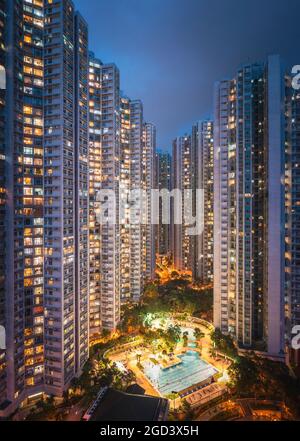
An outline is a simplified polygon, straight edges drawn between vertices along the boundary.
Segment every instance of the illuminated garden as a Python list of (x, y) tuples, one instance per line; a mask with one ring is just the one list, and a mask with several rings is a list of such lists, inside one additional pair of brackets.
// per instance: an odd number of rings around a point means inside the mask
[(212, 359), (209, 350), (211, 344), (210, 339), (211, 326), (203, 320), (184, 315), (173, 315), (165, 313), (161, 314), (146, 314), (144, 333), (137, 342), (123, 346), (123, 348), (111, 350), (107, 355), (110, 360), (133, 371), (141, 384), (146, 391), (168, 397), (176, 395), (183, 397), (191, 393), (217, 381), (226, 375), (225, 371), (228, 364), (225, 359), (216, 361)]
[(196, 286), (187, 275), (178, 274), (175, 270), (168, 271), (164, 270), (162, 279), (148, 285), (140, 302), (123, 306), (122, 317), (119, 327), (114, 334), (105, 332), (91, 343), (89, 360), (81, 377), (73, 381), (72, 386), (61, 400), (56, 400), (51, 397), (40, 402), (30, 409), (30, 414), (23, 412), (30, 419), (79, 420), (97, 396), (101, 388), (106, 387), (125, 392), (135, 384), (144, 390), (146, 395), (168, 398), (170, 405), (170, 419), (181, 420), (240, 419), (250, 417), (245, 413), (251, 406), (253, 418), (273, 419), (283, 415), (286, 420), (293, 417), (299, 408), (299, 382), (291, 377), (286, 366), (272, 361), (257, 357), (254, 353), (240, 354), (233, 339), (229, 335), (224, 335), (212, 326), (212, 287)]
[[(123, 372), (132, 372), (137, 382), (149, 395), (166, 397), (170, 399), (173, 408), (177, 408), (187, 399), (202, 400), (201, 391), (211, 385), (211, 394), (225, 393), (228, 376), (227, 371), (231, 363), (230, 359), (224, 355), (214, 353), (211, 336), (215, 329), (211, 325), (212, 293), (210, 288), (202, 289), (192, 285), (188, 277), (177, 276), (173, 271), (172, 277), (163, 283), (155, 283), (147, 286), (140, 304), (124, 306), (122, 313), (122, 321), (116, 334), (114, 344), (107, 348), (103, 354), (104, 358)], [(95, 345), (95, 350), (105, 346), (113, 336), (109, 336), (105, 344), (105, 337)], [(97, 370), (97, 360), (93, 368)]]

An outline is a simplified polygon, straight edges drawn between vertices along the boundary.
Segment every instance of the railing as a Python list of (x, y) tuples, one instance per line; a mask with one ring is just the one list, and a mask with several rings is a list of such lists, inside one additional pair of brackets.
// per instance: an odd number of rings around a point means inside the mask
[(141, 337), (138, 341), (128, 342), (130, 343), (121, 344), (116, 347), (113, 347), (106, 350), (103, 355), (104, 358), (107, 358), (112, 355), (116, 355), (119, 353), (124, 352), (124, 350), (133, 348), (141, 345), (142, 341)]
[(82, 419), (85, 421), (89, 421), (90, 419), (93, 415), (95, 411), (98, 407), (100, 403), (100, 402), (106, 393), (108, 389), (108, 387), (105, 387), (101, 388), (98, 394), (96, 399), (92, 404), (84, 415)]
[[(201, 325), (211, 331), (214, 331), (215, 329), (214, 325), (211, 323), (203, 319), (196, 317), (192, 317), (194, 316), (190, 317), (190, 321), (187, 319), (182, 319), (178, 318), (178, 320), (187, 324), (194, 323)], [(177, 313), (172, 315), (174, 315), (174, 317), (182, 316), (182, 314)]]

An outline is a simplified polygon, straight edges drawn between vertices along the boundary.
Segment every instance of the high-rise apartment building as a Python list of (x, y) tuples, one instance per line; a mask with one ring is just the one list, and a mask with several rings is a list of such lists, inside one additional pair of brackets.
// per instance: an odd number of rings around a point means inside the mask
[[(199, 122), (192, 126), (191, 134), (176, 139), (173, 143), (172, 168), (172, 192), (180, 191), (181, 197), (181, 207), (176, 207), (172, 203), (171, 244), (174, 264), (179, 270), (184, 271), (191, 275), (193, 279), (208, 285), (212, 283), (213, 275), (213, 124), (210, 120)], [(175, 218), (180, 214), (175, 212), (181, 209), (181, 223)]]
[(88, 158), (88, 145), (87, 80), (88, 74), (87, 27), (80, 15), (75, 14), (73, 3), (67, 0), (56, 2), (45, 2), (44, 59), (45, 68), (44, 107), (45, 114), (44, 125), (45, 169), (44, 174), (45, 204), (45, 379), (46, 391), (55, 394), (62, 394), (73, 378), (81, 373), (82, 368), (88, 357), (88, 286), (89, 282), (88, 271), (88, 232), (87, 228), (88, 214), (87, 162)]
[(285, 294), (286, 298), (286, 340), (290, 355), (290, 360), (293, 364), (300, 365), (300, 351), (291, 347), (291, 342), (299, 333), (295, 327), (300, 326), (300, 92), (295, 90), (290, 93), (287, 106), (287, 113), (289, 117), (289, 122), (288, 129), (289, 137), (286, 150), (286, 249), (285, 258), (286, 266), (285, 270), (286, 276)]
[[(143, 103), (139, 100), (132, 100), (130, 104), (130, 150), (131, 154), (130, 165), (130, 186), (131, 190), (136, 191), (136, 204), (131, 205), (131, 210), (132, 218), (130, 222), (130, 276), (131, 296), (134, 301), (138, 301), (142, 292), (144, 284), (143, 267), (143, 258), (145, 250), (145, 242), (143, 242), (143, 238), (144, 226), (142, 225), (143, 217), (142, 209), (143, 203), (142, 195), (138, 196), (139, 191), (144, 189), (143, 164)], [(135, 199), (135, 193), (132, 198)], [(136, 215), (136, 220), (133, 219)]]
[[(120, 93), (120, 77), (118, 68), (113, 64), (104, 64), (91, 53), (89, 65), (89, 134), (90, 150), (89, 165), (90, 179), (89, 183), (90, 205), (89, 213), (90, 219), (89, 225), (90, 231), (89, 255), (90, 267), (90, 333), (91, 337), (99, 335), (103, 329), (114, 330), (119, 322), (121, 301), (131, 300), (132, 289), (131, 280), (131, 246), (130, 207), (128, 201), (131, 182), (132, 151), (131, 146), (131, 101)], [(106, 197), (114, 194), (117, 210), (114, 222), (108, 222), (101, 218), (101, 213), (104, 214), (103, 206)], [(136, 281), (139, 282), (139, 267), (137, 267)]]
[[(188, 203), (185, 199), (188, 195), (189, 191), (193, 190), (195, 174), (194, 175), (195, 160), (194, 149), (195, 145), (190, 134), (185, 136), (176, 138), (173, 143), (172, 166), (172, 189), (181, 191), (181, 206), (175, 206), (173, 200), (172, 207), (172, 252), (175, 267), (182, 271), (192, 274), (195, 260), (195, 237), (190, 234), (189, 229), (190, 225), (186, 221), (186, 214), (184, 210)], [(181, 209), (181, 213), (174, 212)], [(176, 219), (179, 214), (178, 221)]]
[(144, 123), (143, 136), (144, 141), (143, 146), (142, 168), (143, 178), (143, 188), (146, 193), (146, 213), (145, 224), (143, 227), (143, 256), (144, 260), (143, 271), (143, 276), (144, 280), (152, 280), (155, 273), (155, 226), (152, 219), (152, 199), (151, 195), (155, 185), (155, 164), (156, 142), (156, 127), (151, 123)]
[[(171, 155), (168, 153), (157, 152), (156, 156), (155, 173), (155, 187), (160, 191), (166, 190), (171, 192)], [(171, 245), (170, 235), (171, 233), (171, 227), (170, 223), (163, 223), (163, 212), (162, 199), (160, 199), (159, 206), (159, 223), (156, 230), (156, 254), (161, 255), (167, 255), (170, 253)], [(170, 214), (170, 206), (168, 206), (167, 209)]]
[[(146, 132), (143, 117), (143, 106), (141, 100), (131, 100), (120, 92), (120, 78), (118, 68), (112, 64), (103, 64), (91, 54), (89, 71), (90, 155), (89, 163), (90, 175), (90, 246), (90, 336), (100, 335), (102, 329), (114, 330), (117, 326), (120, 318), (120, 305), (129, 301), (138, 301), (143, 290), (145, 278), (151, 278), (154, 258), (154, 244), (150, 228), (142, 222), (145, 217), (142, 207), (145, 203), (148, 220), (150, 207), (139, 195), (139, 191), (148, 189), (153, 179), (153, 164), (152, 155), (155, 150), (155, 129), (151, 124)], [(99, 218), (97, 214), (102, 213), (106, 210), (104, 190), (108, 198), (113, 194), (115, 198), (116, 218), (114, 223)], [(99, 200), (100, 190), (103, 195)], [(134, 189), (138, 194), (133, 194)]]
[(6, 50), (5, 65), (7, 73), (5, 103), (5, 146), (2, 152), (5, 163), (5, 188), (6, 194), (5, 217), (5, 234), (6, 238), (5, 259), (5, 283), (1, 286), (5, 291), (6, 366), (6, 391), (1, 394), (2, 402), (2, 413), (8, 412), (12, 403), (17, 402), (42, 389), (44, 380), (44, 270), (43, 259), (44, 225), (43, 221), (44, 207), (43, 169), (44, 165), (43, 130), (43, 87), (44, 83), (43, 34), (44, 23), (43, 18), (43, 5), (40, 1), (34, 6), (24, 1), (9, 1), (1, 4), (4, 9), (1, 19), (5, 19), (5, 42)]
[(120, 149), (121, 127), (120, 96), (120, 76), (118, 68), (113, 64), (104, 64), (101, 69), (101, 129), (102, 133), (101, 144), (101, 190), (114, 193), (115, 199), (115, 222), (103, 222), (100, 231), (101, 239), (100, 260), (102, 269), (100, 281), (101, 287), (101, 324), (103, 328), (111, 330), (115, 329), (120, 319), (120, 231), (119, 216), (120, 186)]
[[(147, 257), (150, 253), (152, 236), (147, 236), (147, 226), (142, 225), (141, 206), (139, 202), (135, 207), (132, 190), (142, 190), (153, 181), (145, 182), (146, 168), (152, 173), (150, 153), (155, 137), (151, 131), (152, 136), (148, 144), (147, 155), (144, 139), (143, 107), (141, 101), (130, 99), (120, 94), (119, 70), (113, 65), (104, 65), (98, 60), (90, 59), (90, 146), (92, 153), (90, 161), (90, 268), (92, 281), (90, 299), (91, 333), (97, 334), (104, 328), (112, 330), (116, 328), (120, 317), (120, 304), (129, 301), (138, 301), (143, 289), (147, 265), (151, 266)], [(97, 190), (108, 190), (114, 192), (116, 199), (116, 221), (114, 225), (107, 223), (100, 225), (97, 219), (97, 212), (101, 205), (97, 199)]]
[(267, 62), (242, 66), (234, 79), (218, 83), (215, 91), (214, 170), (214, 322), (223, 332), (232, 334), (242, 348), (254, 348), (279, 357), (283, 357), (284, 345), (284, 237), (285, 213), (284, 203), (285, 133), (285, 115), (282, 111), (285, 105), (285, 79), (279, 57), (271, 56)]
[[(206, 285), (212, 284), (213, 280), (213, 201), (213, 191), (214, 153), (213, 130), (213, 122), (209, 120), (199, 122), (193, 128), (192, 137), (195, 144), (197, 166), (194, 171), (196, 181), (195, 188), (202, 190), (200, 204), (201, 215), (203, 219), (203, 230), (199, 233), (195, 239), (196, 243), (195, 248), (194, 277), (202, 283)], [(196, 206), (194, 208), (196, 213)]]
[(6, 100), (5, 113), (5, 149), (2, 157), (5, 161), (5, 187), (7, 201), (5, 208), (5, 232), (8, 244), (5, 251), (5, 305), (6, 353), (5, 374), (1, 371), (0, 378), (7, 376), (5, 391), (1, 390), (1, 413), (6, 414), (28, 397), (43, 393), (61, 395), (75, 376), (79, 375), (88, 357), (88, 236), (87, 224), (88, 182), (87, 162), (88, 158), (87, 69), (87, 25), (81, 17), (75, 14), (73, 3), (69, 0), (43, 1), (15, 0), (0, 4), (5, 9), (1, 19), (6, 20), (5, 34), (7, 83), (6, 94), (0, 97)]
[(75, 368), (76, 376), (80, 373), (88, 357), (89, 333), (89, 219), (89, 127), (88, 123), (89, 113), (89, 63), (88, 40), (88, 28), (87, 24), (78, 11), (75, 16), (75, 294), (75, 306), (76, 310), (75, 335), (76, 340), (75, 345), (76, 361)]
[(90, 336), (99, 335), (101, 328), (101, 232), (101, 227), (97, 217), (97, 210), (99, 210), (99, 203), (97, 199), (98, 192), (101, 188), (102, 172), (101, 166), (102, 155), (101, 144), (102, 134), (101, 129), (102, 125), (101, 112), (101, 101), (102, 103), (101, 93), (102, 62), (95, 57), (94, 54), (90, 54), (89, 67), (89, 236), (89, 251), (90, 285), (89, 311), (90, 331)]
[(132, 256), (131, 239), (130, 210), (131, 165), (131, 152), (131, 103), (129, 98), (122, 96), (121, 99), (121, 118), (120, 163), (120, 197), (121, 201), (120, 220), (120, 298), (121, 302), (130, 301), (132, 298), (131, 283), (131, 260)]
[[(0, 84), (0, 239), (1, 243), (0, 256), (0, 324), (2, 335), (2, 340), (4, 340), (4, 330), (6, 325), (5, 306), (5, 284), (6, 268), (5, 264), (6, 246), (6, 234), (5, 215), (6, 193), (5, 166), (6, 153), (5, 146), (5, 126), (6, 122), (5, 113), (5, 84), (6, 80), (5, 69), (6, 65), (5, 54), (5, 40), (6, 18), (6, 0), (0, 0), (0, 71), (4, 84)], [(6, 385), (6, 353), (3, 342), (1, 343), (0, 341), (0, 403), (5, 402), (7, 390)]]

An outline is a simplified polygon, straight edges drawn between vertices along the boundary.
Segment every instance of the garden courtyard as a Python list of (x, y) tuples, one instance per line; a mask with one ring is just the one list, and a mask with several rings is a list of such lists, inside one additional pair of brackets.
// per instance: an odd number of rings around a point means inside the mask
[(147, 330), (143, 338), (137, 337), (137, 339), (118, 348), (114, 348), (106, 352), (105, 356), (117, 365), (119, 369), (129, 370), (133, 372), (136, 378), (136, 382), (144, 389), (146, 394), (171, 398), (173, 406), (179, 406), (182, 400), (215, 383), (225, 386), (228, 379), (227, 369), (230, 365), (228, 358), (214, 355), (211, 350), (212, 344), (211, 337), (213, 326), (204, 320), (182, 314), (149, 314), (145, 316), (145, 323)]
[(265, 400), (272, 400), (272, 405), (277, 408), (280, 401), (289, 408), (293, 415), (299, 415), (300, 391), (299, 379), (294, 377), (286, 365), (261, 357), (254, 353), (240, 354), (236, 344), (230, 335), (224, 335), (212, 326), (212, 288), (195, 284), (173, 271), (170, 275), (165, 270), (163, 281), (148, 284), (139, 303), (123, 305), (120, 324), (117, 330), (112, 333), (103, 331), (102, 335), (92, 336), (89, 359), (80, 378), (74, 380), (62, 398), (44, 397), (34, 404), (30, 404), (15, 414), (14, 419), (60, 420), (79, 421), (97, 397), (100, 389), (106, 387), (125, 392), (138, 386), (144, 390), (146, 395), (165, 397), (170, 401), (170, 419), (179, 420), (204, 418), (225, 419), (246, 418), (250, 402), (265, 405)]

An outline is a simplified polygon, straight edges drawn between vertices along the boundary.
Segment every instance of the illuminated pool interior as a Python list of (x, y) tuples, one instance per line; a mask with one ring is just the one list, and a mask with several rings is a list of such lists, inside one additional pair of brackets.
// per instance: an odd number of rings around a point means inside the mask
[(175, 392), (179, 393), (182, 391), (207, 380), (210, 382), (210, 378), (214, 376), (219, 371), (211, 365), (200, 358), (198, 352), (190, 350), (182, 355), (177, 356), (181, 359), (181, 363), (171, 367), (163, 368), (159, 365), (155, 364), (150, 361), (147, 361), (143, 363), (145, 374), (150, 381), (160, 392), (164, 396)]

